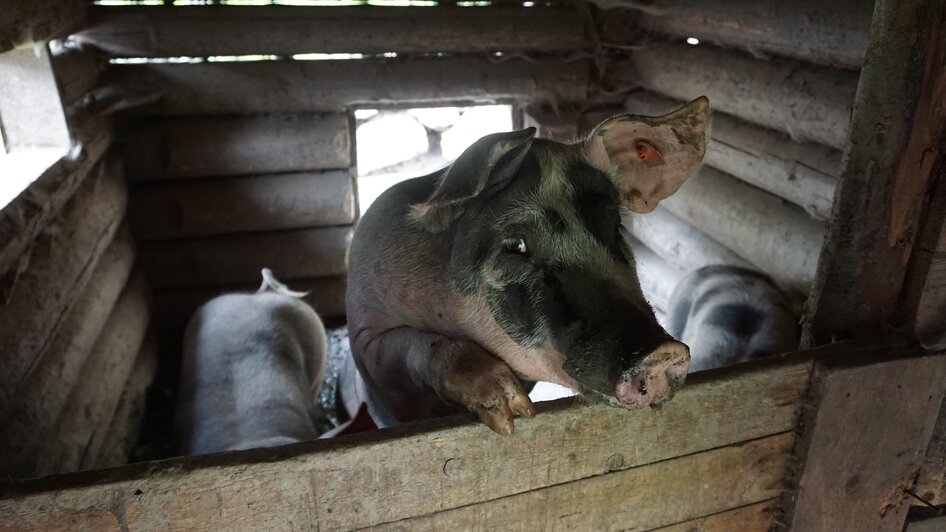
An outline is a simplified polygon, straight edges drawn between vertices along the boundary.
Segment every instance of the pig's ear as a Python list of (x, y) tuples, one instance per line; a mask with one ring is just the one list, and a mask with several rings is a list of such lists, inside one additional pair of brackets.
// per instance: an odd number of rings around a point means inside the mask
[(414, 217), (422, 221), (429, 230), (436, 231), (442, 230), (461, 214), (466, 203), (477, 196), (493, 194), (508, 185), (517, 173), (532, 143), (536, 129), (531, 127), (522, 130), (488, 135), (478, 140), (463, 152), (444, 173), (432, 195), (424, 202), (413, 206), (412, 210)]
[(625, 206), (632, 211), (643, 213), (651, 212), (659, 202), (673, 194), (699, 167), (705, 153), (709, 101), (703, 96), (668, 114), (657, 117), (623, 115), (610, 118), (599, 125), (582, 146), (586, 158), (593, 166), (609, 174), (620, 192)]

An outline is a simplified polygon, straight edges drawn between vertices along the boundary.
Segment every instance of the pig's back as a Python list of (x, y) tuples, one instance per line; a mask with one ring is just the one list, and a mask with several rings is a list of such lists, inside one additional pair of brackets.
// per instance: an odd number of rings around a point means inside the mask
[(306, 304), (292, 297), (273, 293), (235, 294), (218, 297), (200, 308), (191, 321), (186, 332), (178, 402), (177, 423), (178, 439), (183, 451), (193, 454), (275, 445), (317, 438), (312, 419), (314, 408), (314, 383), (320, 382), (325, 350), (325, 333), (317, 314)]

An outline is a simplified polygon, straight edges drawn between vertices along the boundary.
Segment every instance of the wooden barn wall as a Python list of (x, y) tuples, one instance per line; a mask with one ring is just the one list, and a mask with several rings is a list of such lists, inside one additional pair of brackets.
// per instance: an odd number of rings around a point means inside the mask
[[(147, 367), (140, 354), (150, 322), (149, 288), (136, 266), (136, 245), (125, 223), (128, 189), (120, 162), (105, 153), (114, 137), (109, 120), (92, 104), (92, 93), (100, 78), (103, 62), (93, 54), (53, 44), (49, 55), (73, 142), (70, 151), (0, 212), (0, 351), (3, 355), (3, 370), (0, 374), (0, 476), (18, 478), (124, 464), (140, 420), (140, 413), (128, 405), (140, 404), (148, 380), (140, 376)], [(84, 2), (61, 0), (40, 3), (13, 2), (0, 24), (0, 50), (61, 38), (82, 26), (86, 7)]]

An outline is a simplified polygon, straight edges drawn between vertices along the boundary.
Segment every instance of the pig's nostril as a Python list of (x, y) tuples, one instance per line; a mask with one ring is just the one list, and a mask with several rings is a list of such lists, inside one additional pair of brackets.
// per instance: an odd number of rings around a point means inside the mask
[(650, 405), (656, 406), (670, 399), (684, 383), (690, 361), (689, 350), (684, 344), (674, 341), (667, 341), (642, 359), (635, 374), (619, 382), (615, 390), (618, 401), (624, 406), (630, 408), (639, 408)]

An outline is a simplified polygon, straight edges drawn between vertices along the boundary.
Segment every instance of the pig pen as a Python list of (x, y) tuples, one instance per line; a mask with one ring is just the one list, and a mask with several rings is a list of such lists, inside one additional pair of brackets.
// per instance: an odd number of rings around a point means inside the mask
[[(504, 528), (676, 530), (932, 530), (942, 526), (946, 493), (946, 355), (946, 231), (946, 155), (946, 8), (938, 1), (802, 2), (697, 0), (564, 2), (350, 2), (358, 6), (237, 6), (222, 2), (12, 1), (0, 20), (0, 51), (45, 42), (74, 147), (0, 212), (0, 357), (0, 529), (207, 529)], [(804, 333), (797, 353), (692, 375), (682, 393), (660, 410), (627, 412), (567, 399), (541, 405), (537, 418), (517, 420), (514, 435), (502, 438), (464, 415), (324, 441), (190, 458), (167, 458), (181, 331), (196, 306), (220, 292), (254, 288), (265, 265), (308, 299), (330, 325), (343, 325), (347, 249), (357, 217), (352, 109), (509, 102), (543, 136), (568, 141), (616, 112), (658, 113), (702, 93), (709, 97), (714, 116), (704, 169), (654, 213), (624, 220), (633, 237), (644, 292), (660, 313), (675, 283), (685, 272), (709, 264), (745, 265), (767, 272), (804, 307)], [(4, 94), (20, 87), (1, 78)]]

